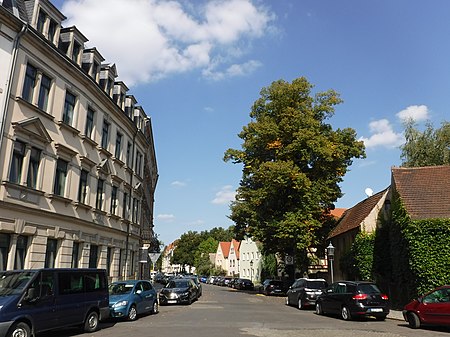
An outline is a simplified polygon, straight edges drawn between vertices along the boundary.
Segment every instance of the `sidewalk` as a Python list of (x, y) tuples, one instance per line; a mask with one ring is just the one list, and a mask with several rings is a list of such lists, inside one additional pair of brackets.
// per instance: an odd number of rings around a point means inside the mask
[(391, 319), (404, 321), (404, 320), (403, 316), (402, 311), (398, 310), (390, 310), (390, 312), (388, 316), (387, 315), (387, 319)]

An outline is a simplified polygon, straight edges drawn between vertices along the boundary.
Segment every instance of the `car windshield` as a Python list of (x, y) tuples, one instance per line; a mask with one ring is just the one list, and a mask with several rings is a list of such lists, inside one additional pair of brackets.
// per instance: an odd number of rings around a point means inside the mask
[(109, 290), (109, 294), (112, 295), (120, 295), (127, 294), (131, 293), (131, 292), (133, 288), (133, 284), (121, 283), (114, 283), (110, 285)]
[(327, 285), (325, 281), (307, 281), (307, 288), (314, 289), (321, 289), (326, 288)]
[(189, 281), (185, 280), (171, 280), (166, 286), (166, 288), (188, 288), (189, 286)]
[(36, 272), (32, 271), (7, 271), (0, 273), (0, 296), (7, 296), (13, 294), (20, 294), (29, 280), (33, 277)]
[(358, 287), (358, 292), (368, 294), (376, 293), (380, 293), (380, 291), (378, 287), (374, 284), (360, 284)]

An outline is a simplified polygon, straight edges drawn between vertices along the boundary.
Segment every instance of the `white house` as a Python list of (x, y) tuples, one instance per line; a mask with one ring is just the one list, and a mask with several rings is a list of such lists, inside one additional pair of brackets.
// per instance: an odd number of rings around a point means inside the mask
[(251, 238), (246, 237), (245, 239), (240, 242), (240, 249), (239, 247), (240, 254), (240, 258), (239, 273), (240, 277), (245, 278), (251, 279), (255, 283), (261, 282), (261, 253), (256, 244)]

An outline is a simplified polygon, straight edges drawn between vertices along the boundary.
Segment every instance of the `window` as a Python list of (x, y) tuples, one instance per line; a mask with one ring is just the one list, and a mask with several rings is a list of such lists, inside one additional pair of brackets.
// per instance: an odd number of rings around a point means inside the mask
[(80, 243), (78, 242), (73, 242), (72, 255), (71, 268), (78, 268), (79, 264), (79, 259)]
[(72, 56), (72, 60), (77, 63), (78, 63), (79, 53), (80, 55), (81, 45), (79, 43), (75, 42), (74, 41)]
[(89, 264), (89, 268), (97, 268), (98, 260), (98, 255), (99, 247), (96, 245), (91, 245), (90, 247)]
[(22, 94), (22, 98), (30, 103), (32, 103), (33, 97), (33, 93), (36, 81), (37, 72), (36, 68), (29, 64), (27, 66)]
[(55, 178), (54, 187), (54, 194), (61, 196), (64, 196), (65, 189), (65, 185), (68, 171), (68, 162), (64, 160), (58, 158), (57, 162)]
[(105, 149), (107, 149), (108, 141), (109, 139), (109, 135), (110, 123), (105, 120), (104, 121), (102, 131), (101, 147)]
[(123, 198), (123, 209), (122, 216), (124, 219), (128, 219), (128, 202), (129, 198), (128, 197), (128, 193), (124, 193)]
[(44, 11), (40, 10), (39, 12), (37, 25), (36, 29), (42, 34), (44, 33), (45, 22), (47, 17), (46, 13)]
[(0, 233), (0, 270), (5, 271), (7, 268), (8, 255), (10, 244), (10, 235), (8, 234)]
[(118, 188), (117, 186), (112, 186), (111, 197), (111, 204), (110, 213), (114, 215), (116, 215), (117, 204), (117, 200)]
[(97, 75), (99, 66), (100, 65), (96, 62), (93, 63), (92, 71), (92, 75), (91, 75), (94, 80), (96, 81), (97, 77)]
[(120, 159), (121, 148), (122, 140), (123, 136), (121, 135), (123, 134), (117, 133), (116, 138), (115, 155), (116, 158), (119, 159)]
[(10, 179), (9, 177), (10, 182), (19, 184), (21, 179), (22, 173), (22, 168), (25, 155), (25, 144), (19, 141), (15, 141), (14, 146), (13, 155), (10, 172)]
[(46, 111), (47, 111), (50, 92), (52, 79), (47, 76), (48, 75), (42, 74), (39, 92), (38, 102), (38, 106), (41, 110)]
[(127, 147), (126, 156), (127, 154), (126, 160), (127, 162), (126, 163), (128, 167), (131, 167), (131, 148), (132, 144), (129, 142), (127, 142)]
[(53, 43), (55, 42), (55, 38), (57, 29), (57, 23), (53, 20), (50, 19), (49, 27), (48, 32), (48, 39)]
[(92, 108), (88, 107), (86, 121), (85, 131), (85, 135), (90, 138), (92, 138), (92, 133), (94, 125), (94, 111)]
[(68, 91), (67, 90), (66, 94), (64, 106), (63, 117), (63, 121), (65, 124), (72, 125), (72, 122), (74, 113), (76, 98), (77, 97)]
[(143, 175), (141, 174), (142, 166), (142, 158), (143, 158), (142, 154), (138, 151), (137, 150), (136, 157), (136, 161), (135, 166), (136, 164), (135, 171), (139, 176)]
[(78, 201), (83, 204), (86, 204), (87, 198), (88, 175), (88, 171), (83, 169), (82, 169), (80, 173), (80, 180), (78, 194)]
[(55, 266), (57, 250), (57, 240), (55, 239), (48, 239), (47, 242), (45, 259), (45, 263), (44, 268), (54, 268)]
[(98, 179), (97, 189), (96, 202), (96, 207), (98, 210), (102, 210), (103, 202), (104, 181), (103, 179), (102, 179)]
[(27, 236), (18, 235), (17, 239), (16, 248), (16, 255), (14, 265), (14, 269), (25, 269), (25, 261), (27, 249), (28, 240)]
[(29, 165), (28, 170), (27, 181), (27, 185), (28, 187), (36, 189), (37, 185), (37, 181), (38, 173), (40, 162), (41, 154), (41, 150), (33, 147), (31, 149)]

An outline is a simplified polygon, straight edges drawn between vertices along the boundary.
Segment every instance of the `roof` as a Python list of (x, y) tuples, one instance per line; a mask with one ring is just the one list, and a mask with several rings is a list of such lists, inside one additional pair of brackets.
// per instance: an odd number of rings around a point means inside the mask
[(338, 219), (341, 218), (344, 213), (347, 209), (345, 208), (336, 208), (332, 210), (330, 211), (332, 212), (330, 212), (333, 217)]
[(231, 244), (233, 245), (236, 257), (238, 260), (240, 257), (240, 249), (239, 251), (240, 246), (240, 242), (234, 239), (232, 239), (230, 246), (231, 248)]
[(345, 211), (337, 225), (331, 232), (328, 237), (329, 238), (335, 237), (339, 235), (354, 229), (358, 228), (361, 224), (368, 216), (378, 203), (383, 196), (387, 193), (387, 188), (371, 196), (360, 202), (353, 207)]
[(224, 258), (228, 258), (229, 253), (231, 244), (231, 242), (219, 242), (219, 245), (222, 251)]
[(450, 218), (450, 165), (444, 166), (434, 166), (407, 168), (401, 167), (392, 168), (392, 182), (401, 199), (408, 214), (413, 220), (437, 218)]

